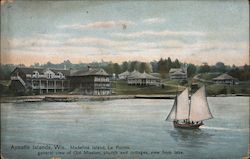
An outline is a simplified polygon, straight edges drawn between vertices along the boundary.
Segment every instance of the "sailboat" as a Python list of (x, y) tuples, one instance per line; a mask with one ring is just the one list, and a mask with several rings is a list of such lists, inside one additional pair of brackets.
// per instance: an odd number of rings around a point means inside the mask
[(189, 99), (189, 95), (188, 88), (185, 89), (180, 95), (176, 96), (173, 107), (172, 108), (169, 114), (166, 119), (166, 120), (174, 122), (173, 123), (174, 127), (179, 128), (193, 129), (197, 129), (202, 125), (204, 125), (203, 121), (206, 120), (213, 118), (207, 101), (205, 89), (205, 86), (203, 86), (195, 92), (191, 97), (190, 102)]

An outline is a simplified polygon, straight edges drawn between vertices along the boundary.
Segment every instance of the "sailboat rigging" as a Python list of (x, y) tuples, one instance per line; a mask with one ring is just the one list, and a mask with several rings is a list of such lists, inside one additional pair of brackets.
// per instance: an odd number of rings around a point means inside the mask
[(201, 88), (194, 93), (191, 97), (190, 102), (189, 101), (189, 97), (188, 88), (185, 89), (180, 95), (176, 96), (173, 107), (172, 108), (166, 120), (171, 121), (173, 122), (174, 126), (174, 127), (192, 129), (196, 129), (203, 125), (203, 121), (206, 120), (213, 118), (213, 117), (210, 111), (206, 96), (205, 87), (206, 86), (202, 86)]

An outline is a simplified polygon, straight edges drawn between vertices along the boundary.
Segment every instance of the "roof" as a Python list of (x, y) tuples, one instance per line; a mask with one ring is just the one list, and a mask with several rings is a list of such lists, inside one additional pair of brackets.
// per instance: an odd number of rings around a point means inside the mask
[(149, 74), (155, 77), (160, 77), (160, 73), (151, 73)]
[(159, 79), (159, 78), (146, 73), (145, 71), (142, 75), (141, 73), (141, 77), (143, 78), (152, 79)]
[(134, 71), (130, 74), (131, 75), (127, 77), (129, 78), (132, 79), (130, 78), (139, 79), (159, 79), (159, 78), (146, 73), (147, 72), (141, 73), (139, 72), (135, 70), (136, 71)]
[(128, 77), (129, 78), (134, 78), (140, 76), (141, 73), (136, 70), (133, 71), (133, 73), (132, 71)]
[(182, 69), (180, 68), (171, 68), (169, 71), (170, 73), (178, 71), (182, 71)]
[(92, 68), (88, 70), (85, 69), (77, 71), (76, 72), (71, 74), (71, 76), (85, 76), (98, 75), (105, 76), (109, 76), (109, 75), (105, 70), (101, 68), (102, 69), (94, 69)]
[(56, 75), (59, 71), (60, 72), (65, 75), (70, 75), (70, 70), (58, 69), (43, 68), (39, 68), (25, 67), (18, 67), (13, 71), (14, 73), (17, 69), (19, 70), (25, 74), (33, 74), (34, 71), (38, 71), (39, 74), (42, 74), (48, 69), (55, 73)]
[(130, 75), (130, 72), (128, 71), (126, 71), (122, 73), (117, 76), (126, 76)]
[(172, 75), (185, 75), (187, 74), (182, 71), (176, 71), (171, 74)]
[(182, 68), (171, 68), (169, 71), (169, 73), (175, 73), (176, 72), (181, 73), (179, 72), (185, 73), (186, 71)]
[(235, 79), (235, 78), (225, 73), (215, 78), (212, 79), (215, 80), (224, 80), (231, 79), (229, 80), (234, 79)]

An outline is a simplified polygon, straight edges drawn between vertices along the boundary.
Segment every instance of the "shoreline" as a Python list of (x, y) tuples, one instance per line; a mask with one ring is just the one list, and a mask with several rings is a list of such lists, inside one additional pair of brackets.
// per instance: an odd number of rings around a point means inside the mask
[[(81, 95), (68, 95), (64, 94), (66, 95), (41, 95), (25, 96), (1, 97), (1, 101), (0, 103), (14, 103), (33, 102), (71, 102), (86, 101), (90, 100), (99, 101), (109, 100), (120, 99), (174, 99), (175, 97), (175, 95), (129, 95), (117, 95), (101, 96)], [(238, 96), (248, 97), (250, 96), (249, 94), (218, 94), (220, 95), (208, 96), (209, 97), (240, 97)]]
[(1, 103), (14, 103), (33, 102), (73, 102), (91, 100), (104, 100), (121, 99), (132, 99), (136, 97), (133, 95), (120, 95), (102, 96), (97, 96), (79, 95), (35, 95), (33, 96), (25, 96), (7, 97), (1, 97)]

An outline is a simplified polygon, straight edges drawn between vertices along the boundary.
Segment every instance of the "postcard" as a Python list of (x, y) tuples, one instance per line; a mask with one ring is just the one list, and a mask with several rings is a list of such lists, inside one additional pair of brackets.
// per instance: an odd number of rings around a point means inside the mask
[(107, 1), (93, 0), (95, 1), (75, 0), (71, 1), (55, 0), (34, 1), (30, 0), (1, 0), (1, 59), (0, 76), (1, 104), (1, 158), (6, 159), (225, 159), (241, 159), (250, 157), (249, 134), (249, 98), (250, 92), (249, 37), (249, 1), (245, 0), (233, 1), (229, 0), (199, 1), (195, 0), (157, 1), (146, 0), (138, 1), (121, 1), (115, 0)]

